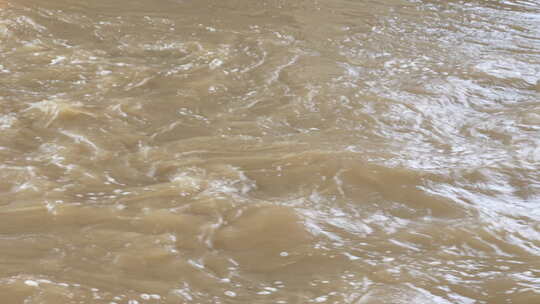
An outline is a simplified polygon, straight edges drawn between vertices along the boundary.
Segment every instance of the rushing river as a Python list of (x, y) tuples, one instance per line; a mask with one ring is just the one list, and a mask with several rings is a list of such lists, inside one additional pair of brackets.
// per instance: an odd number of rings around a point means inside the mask
[(8, 304), (111, 303), (123, 304), (256, 303), (301, 304), (305, 303), (406, 304), (540, 303), (540, 1), (330, 0), (0, 0), (0, 302)]

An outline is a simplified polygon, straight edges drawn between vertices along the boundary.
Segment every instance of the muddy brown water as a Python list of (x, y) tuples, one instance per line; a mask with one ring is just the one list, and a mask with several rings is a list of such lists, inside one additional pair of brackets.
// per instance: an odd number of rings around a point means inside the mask
[(276, 1), (218, 0), (96, 0), (1, 0), (0, 19), (0, 302), (9, 304), (104, 303), (111, 304), (176, 303), (344, 303), (359, 304), (540, 303), (540, 1), (320, 0)]

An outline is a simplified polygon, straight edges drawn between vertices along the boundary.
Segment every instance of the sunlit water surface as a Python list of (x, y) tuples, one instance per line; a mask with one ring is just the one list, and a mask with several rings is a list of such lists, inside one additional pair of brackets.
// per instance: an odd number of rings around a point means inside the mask
[(320, 0), (275, 1), (225, 0), (47, 0), (0, 0), (0, 273), (0, 302), (17, 304), (96, 303), (140, 304), (153, 303), (344, 303), (359, 304), (540, 303), (540, 1)]

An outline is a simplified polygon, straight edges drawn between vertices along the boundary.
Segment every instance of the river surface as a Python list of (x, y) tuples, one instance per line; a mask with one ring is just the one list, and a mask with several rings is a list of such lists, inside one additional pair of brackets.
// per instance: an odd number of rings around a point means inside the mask
[(108, 304), (259, 303), (300, 304), (306, 303), (407, 304), (540, 303), (540, 1), (328, 0), (95, 0), (0, 0), (0, 302), (10, 304), (104, 303)]

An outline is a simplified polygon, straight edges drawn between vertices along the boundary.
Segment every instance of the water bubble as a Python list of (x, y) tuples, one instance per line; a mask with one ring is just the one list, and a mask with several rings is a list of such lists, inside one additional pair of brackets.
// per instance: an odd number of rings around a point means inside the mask
[(26, 280), (24, 283), (29, 286), (35, 287), (39, 286), (39, 283), (35, 281), (31, 280)]

